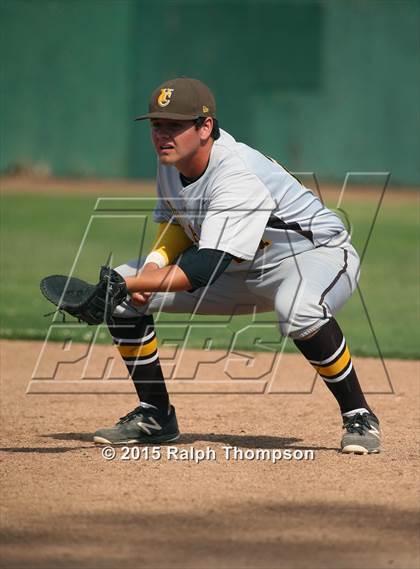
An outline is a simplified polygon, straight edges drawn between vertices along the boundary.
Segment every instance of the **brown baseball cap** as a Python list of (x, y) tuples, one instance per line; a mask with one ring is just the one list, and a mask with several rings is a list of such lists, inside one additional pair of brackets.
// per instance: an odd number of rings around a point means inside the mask
[(167, 81), (158, 87), (152, 94), (149, 104), (149, 113), (139, 116), (134, 120), (157, 119), (192, 120), (201, 117), (209, 117), (216, 118), (216, 106), (214, 96), (208, 87), (203, 83), (196, 79), (185, 77), (181, 77)]

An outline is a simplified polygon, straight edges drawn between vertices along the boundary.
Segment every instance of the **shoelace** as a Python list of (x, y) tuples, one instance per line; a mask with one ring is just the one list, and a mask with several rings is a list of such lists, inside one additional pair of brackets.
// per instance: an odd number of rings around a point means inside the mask
[(348, 419), (344, 426), (349, 433), (357, 432), (362, 436), (367, 428), (368, 429), (371, 427), (368, 416), (368, 413), (364, 413), (362, 414), (358, 413)]
[(117, 424), (122, 424), (132, 419), (137, 416), (141, 416), (143, 413), (144, 409), (140, 406), (139, 406), (133, 410), (123, 417), (120, 418)]

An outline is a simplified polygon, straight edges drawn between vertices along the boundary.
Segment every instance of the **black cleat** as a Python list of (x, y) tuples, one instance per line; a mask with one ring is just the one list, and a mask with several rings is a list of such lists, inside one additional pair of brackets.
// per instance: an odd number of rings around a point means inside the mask
[(101, 429), (97, 430), (94, 434), (93, 441), (98, 444), (120, 445), (125, 444), (158, 444), (176, 441), (180, 436), (175, 410), (173, 406), (170, 407), (170, 412), (167, 416), (163, 416), (157, 409), (139, 406), (120, 419), (114, 427)]

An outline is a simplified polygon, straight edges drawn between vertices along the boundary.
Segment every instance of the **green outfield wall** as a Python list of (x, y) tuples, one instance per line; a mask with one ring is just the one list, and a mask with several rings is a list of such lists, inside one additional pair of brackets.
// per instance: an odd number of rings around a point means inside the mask
[(0, 0), (1, 52), (0, 171), (43, 166), (56, 176), (153, 177), (156, 169), (147, 123), (133, 123), (133, 116), (146, 110), (150, 91), (166, 78), (181, 75), (197, 76), (209, 84), (216, 94), (221, 125), (238, 138), (263, 150), (294, 171), (314, 171), (320, 179), (342, 181), (347, 171), (389, 171), (394, 184), (420, 184), (420, 45), (419, 36), (420, 2), (416, 0), (281, 1), (235, 0)]

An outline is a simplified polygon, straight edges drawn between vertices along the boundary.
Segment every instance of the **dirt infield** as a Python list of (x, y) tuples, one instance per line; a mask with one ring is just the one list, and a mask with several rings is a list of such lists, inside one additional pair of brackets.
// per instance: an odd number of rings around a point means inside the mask
[[(129, 456), (130, 460), (122, 460), (123, 452), (120, 448), (115, 459), (106, 461), (90, 441), (94, 429), (109, 425), (135, 405), (134, 394), (103, 395), (98, 381), (97, 394), (25, 394), (41, 348), (41, 343), (2, 341), (1, 346), (2, 476), (2, 567), (13, 568), (215, 568), (283, 568), (288, 569), (419, 568), (419, 501), (418, 448), (419, 362), (391, 360), (386, 362), (395, 394), (370, 395), (369, 400), (382, 419), (385, 442), (383, 454), (365, 457), (340, 455), (337, 450), (340, 436), (340, 426), (335, 404), (320, 381), (311, 394), (266, 395), (174, 393), (173, 398), (183, 436), (177, 448), (188, 451), (188, 456), (167, 456), (168, 447), (160, 448), (161, 458)], [(285, 354), (280, 373), (294, 384), (306, 381), (307, 365), (300, 357)], [(377, 360), (355, 359), (362, 377), (376, 392), (375, 376), (380, 376)], [(98, 346), (97, 361), (114, 355), (113, 347)], [(293, 459), (274, 459), (272, 449), (288, 450)], [(313, 460), (304, 460), (301, 456), (305, 450), (314, 451)], [(235, 457), (224, 455), (227, 447), (237, 447)], [(192, 365), (198, 354), (191, 351), (185, 365)], [(199, 449), (207, 453), (208, 459), (197, 463)], [(75, 376), (76, 368), (68, 365), (67, 376)], [(207, 368), (198, 382), (211, 379)], [(263, 360), (254, 359), (254, 366), (264, 366)]]

